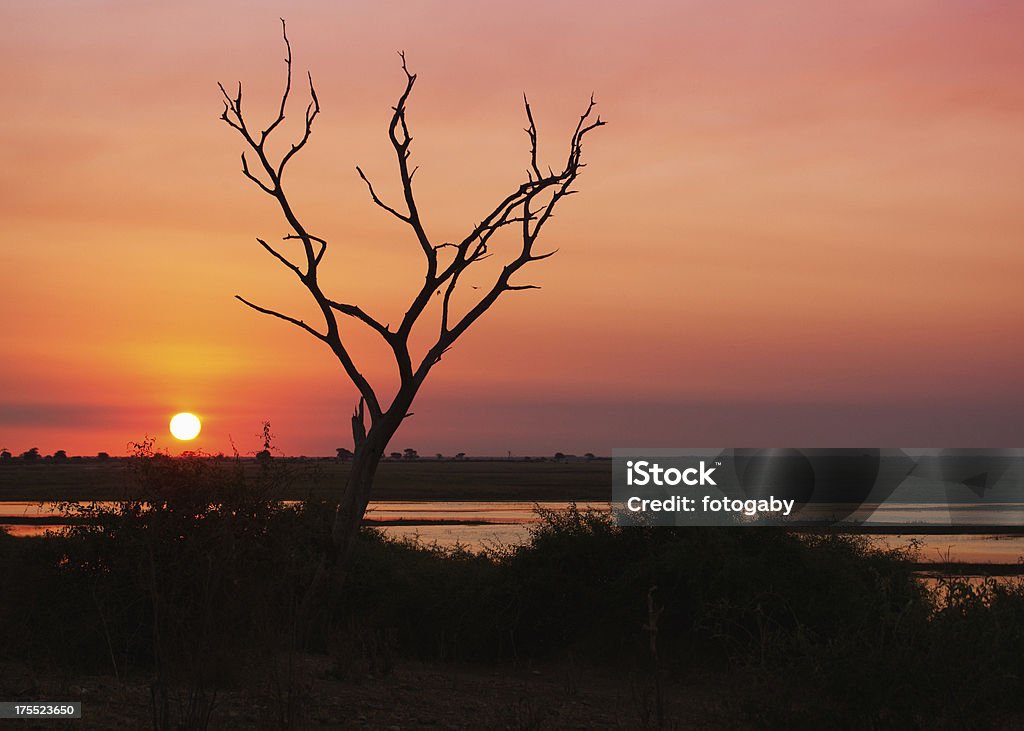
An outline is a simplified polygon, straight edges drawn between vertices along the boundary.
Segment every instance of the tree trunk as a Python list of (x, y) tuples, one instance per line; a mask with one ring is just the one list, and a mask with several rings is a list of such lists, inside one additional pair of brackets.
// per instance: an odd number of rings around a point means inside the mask
[(341, 498), (332, 528), (333, 562), (342, 572), (349, 563), (352, 547), (360, 529), (371, 494), (376, 470), (385, 450), (387, 441), (374, 436), (371, 429), (371, 434), (363, 443), (356, 446), (347, 483)]
[(328, 612), (344, 582), (350, 565), (352, 552), (369, 499), (377, 466), (383, 454), (387, 441), (367, 436), (362, 442), (357, 442), (348, 479), (343, 491), (332, 525), (331, 542), (321, 557), (312, 579), (303, 596), (296, 619), (298, 644), (302, 647), (308, 647), (315, 628), (319, 623), (317, 617), (323, 618), (323, 613)]
[(401, 388), (389, 410), (372, 421), (369, 431), (365, 427), (364, 403), (362, 399), (352, 417), (354, 448), (352, 464), (347, 483), (343, 491), (332, 529), (333, 559), (336, 581), (342, 583), (351, 557), (351, 552), (371, 496), (376, 470), (391, 439), (407, 415), (407, 410), (415, 395), (419, 384), (413, 381)]
[(379, 417), (366, 432), (364, 417), (364, 403), (362, 399), (352, 417), (354, 452), (350, 471), (333, 521), (330, 548), (322, 557), (301, 604), (297, 619), (301, 645), (308, 645), (313, 626), (313, 616), (317, 608), (326, 608), (334, 599), (334, 592), (343, 587), (351, 561), (352, 553), (371, 495), (376, 471), (388, 444), (407, 414), (407, 409), (416, 391), (415, 387), (401, 391), (389, 411)]

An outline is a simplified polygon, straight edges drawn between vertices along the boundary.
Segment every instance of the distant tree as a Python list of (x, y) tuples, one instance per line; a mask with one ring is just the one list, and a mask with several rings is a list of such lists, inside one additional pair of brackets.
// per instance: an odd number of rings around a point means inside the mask
[(560, 452), (556, 452), (554, 455), (553, 459), (556, 461), (561, 461), (565, 460), (566, 456), (565, 454)]
[[(404, 87), (393, 109), (388, 129), (401, 187), (401, 203), (394, 206), (384, 201), (360, 167), (355, 168), (373, 203), (408, 229), (423, 260), (424, 277), (411, 296), (405, 313), (393, 327), (357, 305), (327, 296), (323, 291), (319, 267), (329, 245), (299, 218), (298, 209), (284, 185), (286, 165), (308, 144), (321, 105), (309, 75), (309, 97), (296, 143), (275, 147), (270, 138), (283, 127), (292, 84), (292, 55), (289, 41), (283, 25), (287, 78), (275, 116), (266, 127), (252, 126), (243, 112), (241, 83), (232, 95), (221, 85), (224, 104), (221, 119), (242, 137), (244, 151), (240, 161), (244, 177), (275, 202), (289, 228), (282, 245), (297, 248), (297, 255), (281, 251), (262, 239), (256, 239), (262, 248), (291, 273), (309, 293), (323, 322), (319, 329), (305, 321), (237, 297), (246, 307), (296, 326), (328, 347), (360, 395), (351, 420), (354, 443), (353, 466), (341, 488), (332, 534), (335, 565), (344, 566), (369, 501), (378, 464), (430, 372), (459, 339), (505, 293), (539, 288), (535, 285), (513, 283), (511, 279), (528, 265), (547, 258), (556, 252), (540, 252), (536, 242), (560, 202), (576, 191), (572, 188), (583, 168), (582, 147), (585, 136), (605, 123), (595, 114), (593, 97), (576, 123), (562, 161), (553, 167), (542, 164), (539, 154), (538, 133), (530, 103), (524, 99), (530, 150), (524, 181), (514, 184), (489, 211), (473, 217), (474, 222), (464, 237), (453, 242), (432, 239), (422, 218), (412, 180), (418, 169), (411, 162), (411, 135), (406, 107), (418, 76), (409, 71), (403, 54)], [(350, 349), (348, 322), (368, 328), (393, 356), (399, 382), (389, 399), (370, 383)], [(457, 288), (483, 260), (507, 250), (508, 256), (478, 293)], [(436, 312), (432, 341), (421, 353), (411, 346), (411, 333)], [(492, 238), (503, 231), (516, 238), (512, 247), (492, 248)]]
[(443, 454), (439, 453), (436, 453), (435, 458), (435, 459), (439, 461), (444, 459)]
[(12, 453), (8, 449), (4, 448), (0, 450), (0, 462), (8, 462), (12, 461), (13, 457)]
[(596, 459), (595, 455), (593, 453), (587, 452), (584, 456), (586, 460), (590, 461)]
[(65, 450), (57, 450), (53, 455), (53, 461), (58, 462), (66, 462), (68, 459), (68, 457)]
[(270, 421), (263, 421), (260, 436), (262, 440), (262, 450), (256, 453), (255, 457), (258, 463), (267, 467), (273, 458), (272, 449), (273, 451), (273, 435), (271, 429), (271, 425)]
[(465, 459), (466, 458), (466, 454), (464, 452), (460, 452), (455, 455), (455, 460), (461, 461)]
[(353, 456), (353, 452), (346, 448), (341, 447), (336, 449), (337, 459), (342, 462), (348, 462)]
[(403, 458), (407, 460), (415, 460), (419, 458), (417, 450), (410, 448), (406, 448), (403, 452)]
[(107, 452), (102, 452), (102, 451), (97, 454), (96, 458), (100, 461), (104, 461), (109, 460), (110, 456)]
[(40, 458), (40, 453), (38, 447), (34, 447), (24, 452), (20, 455), (20, 459), (24, 462), (30, 463), (38, 461)]
[(395, 451), (394, 451), (390, 453), (389, 457), (394, 460), (397, 460), (402, 458), (402, 453)]

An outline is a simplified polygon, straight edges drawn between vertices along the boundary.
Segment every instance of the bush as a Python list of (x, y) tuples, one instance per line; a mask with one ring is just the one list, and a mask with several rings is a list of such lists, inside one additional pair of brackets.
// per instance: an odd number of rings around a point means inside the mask
[[(162, 728), (181, 722), (189, 727), (206, 727), (217, 689), (249, 678), (279, 653), (293, 650), (297, 609), (309, 584), (324, 528), (303, 510), (287, 509), (268, 497), (280, 477), (267, 468), (248, 478), (239, 465), (192, 454), (174, 459), (151, 451), (145, 443), (133, 459), (132, 498), (111, 504), (64, 505), (67, 515), (86, 521), (41, 538), (4, 540), (13, 550), (2, 564), (4, 583), (20, 590), (0, 607), (0, 626), (5, 645), (16, 655), (41, 664), (92, 671), (104, 670), (120, 677), (141, 670), (153, 675), (154, 723)], [(185, 708), (172, 720), (173, 707)], [(171, 703), (180, 688), (184, 696)]]
[[(724, 670), (740, 679), (730, 691), (756, 724), (818, 727), (842, 722), (853, 727), (989, 726), (1024, 708), (1024, 587), (1018, 582), (947, 579), (931, 592), (914, 573), (913, 550), (881, 550), (863, 536), (795, 535), (774, 528), (617, 528), (606, 514), (576, 510), (542, 513), (527, 545), (481, 554), (393, 539), (370, 529), (361, 533), (342, 590), (334, 591), (303, 627), (297, 613), (329, 544), (331, 505), (311, 503), (288, 509), (268, 498), (283, 478), (273, 460), (249, 478), (233, 463), (194, 457), (174, 460), (143, 451), (136, 459), (137, 499), (110, 507), (81, 507), (93, 524), (69, 527), (63, 534), (27, 539), (0, 534), (0, 583), (9, 590), (0, 604), (0, 640), (7, 653), (39, 665), (107, 670), (120, 675), (143, 669), (154, 674), (154, 712), (169, 726), (168, 692), (181, 687), (193, 727), (208, 721), (216, 689), (248, 678), (310, 636), (313, 649), (332, 653), (339, 677), (359, 679), (387, 673), (399, 658), (488, 661), (575, 657), (661, 675)], [(651, 615), (656, 615), (656, 655), (651, 653)], [(280, 702), (290, 715), (296, 708), (294, 695)]]
[(573, 509), (543, 513), (527, 545), (486, 557), (366, 535), (337, 611), (368, 637), (390, 637), (396, 652), (420, 657), (486, 660), (585, 657), (626, 670), (650, 668), (647, 595), (652, 586), (655, 605), (663, 609), (657, 623), (657, 672), (726, 671), (741, 679), (732, 693), (756, 725), (836, 726), (838, 719), (853, 727), (987, 726), (1022, 706), (1021, 682), (1024, 653), (1024, 591), (1014, 583), (947, 581), (939, 593), (930, 592), (914, 572), (914, 549), (878, 549), (866, 537), (842, 535), (796, 535), (775, 529), (702, 528), (698, 529), (618, 528), (603, 514)]

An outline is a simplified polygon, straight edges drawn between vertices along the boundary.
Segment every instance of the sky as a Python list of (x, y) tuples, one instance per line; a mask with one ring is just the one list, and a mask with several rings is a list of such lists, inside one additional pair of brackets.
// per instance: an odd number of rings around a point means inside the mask
[[(578, 195), (564, 200), (538, 246), (559, 251), (520, 279), (542, 289), (507, 293), (435, 367), (391, 448), (493, 455), (610, 452), (613, 447), (780, 446), (1020, 446), (1024, 415), (1024, 198), (1024, 5), (1008, 2), (524, 2), (503, 6), (474, 2), (14, 2), (1, 5), (4, 114), (0, 118), (0, 449), (120, 454), (147, 435), (169, 450), (254, 453), (265, 420), (286, 455), (321, 455), (350, 444), (355, 391), (327, 348), (296, 328), (246, 309), (233, 295), (315, 321), (316, 313), (297, 280), (255, 243), (289, 232), (271, 200), (241, 176), (241, 139), (221, 121), (218, 82), (243, 84), (248, 115), (266, 125), (273, 117), (285, 74), (278, 16), (286, 14), (297, 74), (313, 73), (322, 109), (312, 139), (292, 164), (286, 184), (305, 225), (331, 242), (319, 279), (333, 298), (358, 303), (384, 322), (397, 322), (422, 278), (422, 254), (409, 231), (371, 203), (354, 167), (360, 164), (389, 201), (400, 193), (386, 126), (404, 79), (396, 52), (403, 49), (418, 80), (408, 107), (419, 208), (434, 241), (458, 240), (523, 177), (529, 158), (521, 96), (528, 93), (539, 127), (541, 160), (561, 162), (573, 124), (593, 92), (606, 125), (587, 138)], [(370, 334), (347, 322), (344, 333), (361, 369), (386, 395), (395, 368)], [(185, 409), (201, 416), (205, 428), (195, 443), (176, 443), (166, 431), (170, 416)], [(299, 85), (281, 139), (297, 134), (304, 99)]]

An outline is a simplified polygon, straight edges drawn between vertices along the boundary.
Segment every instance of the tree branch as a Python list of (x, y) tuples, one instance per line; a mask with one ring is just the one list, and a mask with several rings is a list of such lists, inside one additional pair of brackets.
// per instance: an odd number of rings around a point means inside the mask
[(221, 119), (240, 134), (262, 168), (263, 180), (250, 169), (246, 155), (242, 155), (243, 175), (275, 199), (293, 232), (283, 239), (298, 239), (302, 244), (306, 262), (305, 272), (261, 239), (260, 244), (269, 252), (297, 275), (319, 306), (326, 325), (326, 333), (321, 333), (299, 320), (253, 304), (238, 296), (240, 301), (261, 313), (273, 316), (302, 328), (320, 340), (327, 343), (360, 393), (372, 420), (380, 419), (382, 413), (376, 394), (359, 370), (343, 342), (335, 313), (336, 309), (322, 291), (317, 280), (317, 270), (327, 248), (327, 241), (309, 233), (299, 220), (282, 185), (282, 177), (286, 165), (307, 143), (311, 137), (313, 124), (320, 111), (319, 102), (311, 76), (307, 74), (309, 81), (310, 101), (306, 108), (302, 135), (275, 164), (268, 155), (265, 145), (284, 120), (292, 84), (292, 54), (285, 23), (282, 19), (282, 33), (286, 49), (286, 81), (276, 117), (260, 132), (258, 141), (249, 130), (242, 109), (242, 88), (239, 82), (237, 93), (233, 96), (228, 93), (222, 84), (218, 84), (225, 104)]
[(289, 150), (282, 158), (278, 167), (277, 174), (278, 178), (282, 177), (285, 166), (295, 154), (299, 152), (307, 143), (311, 135), (313, 122), (320, 112), (320, 106), (312, 79), (311, 74), (307, 73), (311, 100), (305, 112), (304, 127), (304, 131), (301, 138), (297, 143), (293, 144)]
[(291, 90), (292, 74), (292, 53), (289, 39), (288, 39), (285, 20), (280, 17), (282, 28), (282, 35), (286, 48), (286, 56), (285, 60), (287, 72), (286, 77), (286, 84), (282, 96), (277, 118), (266, 128), (261, 133), (259, 145), (262, 147), (266, 140), (276, 127), (284, 121), (287, 102)]
[(256, 184), (262, 190), (267, 194), (274, 195), (274, 190), (268, 186), (261, 180), (251, 172), (248, 166), (247, 160), (244, 151), (241, 155), (242, 169), (244, 176)]
[(362, 322), (378, 332), (386, 341), (390, 342), (393, 335), (386, 326), (368, 314), (358, 306), (354, 305), (337, 302), (332, 300), (328, 300), (329, 305), (334, 309), (346, 315)]
[(244, 304), (260, 313), (275, 317), (290, 323), (306, 331), (321, 341), (327, 341), (326, 336), (320, 333), (305, 323), (301, 320), (291, 317), (270, 309), (259, 306), (245, 299), (239, 295), (234, 296)]
[(300, 269), (286, 258), (270, 246), (267, 242), (260, 238), (257, 238), (257, 240), (265, 250), (266, 250), (288, 268), (294, 272), (301, 280), (302, 277), (302, 273)]
[(372, 184), (358, 165), (355, 170), (366, 185), (374, 203), (400, 220), (406, 223), (412, 223), (409, 217), (400, 213), (395, 209), (381, 200), (376, 193)]
[[(406, 76), (406, 85), (395, 107), (389, 129), (389, 137), (395, 151), (405, 200), (408, 211), (407, 219), (414, 231), (428, 262), (428, 279), (433, 277), (436, 266), (436, 255), (422, 224), (413, 191), (412, 182), (413, 173), (409, 170), (409, 147), (412, 140), (406, 118), (406, 103), (413, 89), (417, 76), (409, 72), (404, 52), (400, 52), (402, 69)], [(400, 128), (402, 138), (397, 137)]]
[[(582, 161), (582, 142), (587, 133), (605, 124), (599, 117), (589, 122), (595, 103), (592, 95), (570, 138), (569, 152), (563, 169), (555, 173), (550, 167), (547, 174), (542, 173), (539, 162), (537, 126), (528, 100), (524, 95), (524, 104), (528, 125), (525, 129), (530, 143), (530, 167), (527, 174), (528, 180), (503, 199), (457, 246), (457, 253), (450, 265), (435, 279), (434, 288), (447, 281), (443, 299), (439, 337), (424, 357), (416, 371), (415, 378), (419, 383), (458, 338), (494, 304), (503, 292), (539, 289), (537, 285), (510, 285), (510, 278), (528, 263), (544, 260), (555, 254), (558, 249), (542, 254), (533, 254), (533, 247), (543, 227), (553, 216), (555, 207), (564, 198), (573, 193), (571, 186), (585, 165)], [(489, 256), (488, 242), (495, 233), (507, 226), (521, 223), (521, 244), (518, 256), (504, 266), (493, 284), (466, 312), (455, 324), (451, 326), (451, 301), (461, 274), (474, 263)]]
[[(384, 201), (360, 166), (355, 167), (374, 204), (410, 227), (425, 257), (424, 279), (395, 331), (358, 306), (326, 297), (318, 281), (318, 269), (327, 249), (327, 241), (306, 230), (281, 183), (286, 166), (308, 143), (321, 108), (311, 74), (307, 73), (309, 96), (301, 135), (280, 158), (270, 159), (266, 143), (285, 121), (292, 88), (292, 48), (282, 19), (282, 34), (286, 50), (286, 79), (276, 117), (254, 136), (243, 115), (241, 83), (233, 95), (218, 83), (225, 107), (220, 118), (243, 138), (246, 148), (241, 157), (243, 176), (276, 201), (291, 231), (282, 239), (300, 241), (306, 264), (296, 263), (259, 237), (259, 244), (300, 279), (322, 312), (327, 331), (320, 332), (301, 320), (236, 297), (248, 307), (301, 328), (329, 346), (360, 393), (359, 407), (352, 418), (356, 442), (374, 435), (377, 426), (391, 434), (409, 413), (408, 407), (430, 369), (504, 292), (540, 289), (536, 284), (511, 284), (512, 277), (529, 263), (545, 260), (558, 250), (535, 255), (534, 245), (561, 200), (575, 192), (571, 187), (585, 165), (582, 161), (583, 140), (589, 132), (605, 124), (594, 112), (593, 96), (574, 127), (564, 164), (558, 169), (540, 164), (538, 126), (527, 96), (523, 97), (530, 153), (525, 181), (506, 195), (457, 243), (432, 244), (421, 218), (412, 183), (418, 167), (410, 165), (412, 136), (407, 117), (407, 104), (418, 77), (409, 71), (404, 52), (399, 54), (405, 83), (388, 124), (388, 137), (395, 154), (405, 211)], [(376, 332), (391, 347), (400, 376), (399, 389), (385, 412), (343, 342), (338, 315), (357, 320)], [(455, 294), (467, 269), (494, 255), (490, 248), (496, 234), (518, 230), (518, 249), (494, 279), (458, 318), (453, 313)], [(443, 293), (438, 337), (414, 370), (409, 345), (413, 327), (420, 319), (435, 293)], [(441, 269), (439, 251), (453, 248), (451, 260)], [(363, 426), (365, 411), (370, 413), (369, 433)]]
[(290, 234), (282, 237), (283, 240), (299, 240), (303, 241), (308, 240), (316, 242), (320, 244), (320, 249), (316, 254), (314, 258), (314, 264), (319, 264), (327, 248), (327, 241), (319, 237), (307, 233), (303, 236)]

